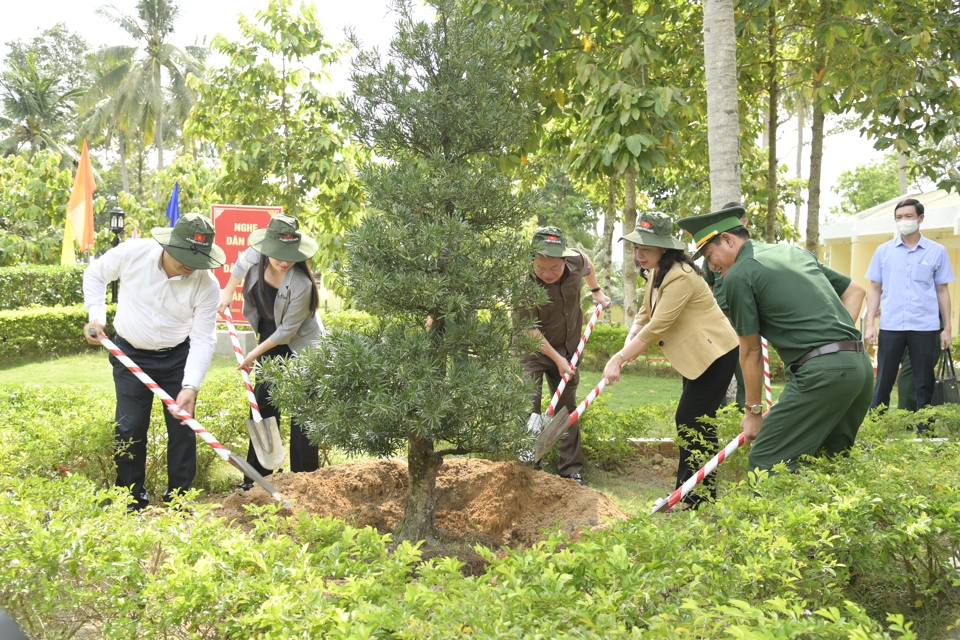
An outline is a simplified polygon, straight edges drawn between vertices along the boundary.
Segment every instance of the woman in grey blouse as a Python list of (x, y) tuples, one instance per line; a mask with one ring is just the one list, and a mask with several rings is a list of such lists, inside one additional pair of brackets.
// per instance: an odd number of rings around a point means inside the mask
[[(317, 312), (319, 297), (316, 281), (306, 262), (318, 251), (317, 241), (300, 232), (297, 219), (287, 215), (278, 215), (272, 219), (266, 228), (253, 231), (249, 237), (249, 247), (232, 267), (230, 279), (221, 293), (220, 311), (229, 308), (238, 285), (244, 280), (242, 313), (258, 335), (258, 346), (247, 354), (242, 366), (249, 367), (264, 358), (288, 356), (316, 343), (325, 332)], [(296, 419), (291, 419), (290, 466), (292, 472), (314, 471), (319, 468), (318, 447), (309, 442)], [(255, 394), (263, 418), (275, 417), (280, 422), (280, 410), (271, 404), (269, 384), (257, 380)], [(273, 472), (261, 466), (251, 442), (248, 448), (247, 461), (264, 476)], [(249, 478), (245, 478), (241, 488), (248, 489), (254, 486)]]

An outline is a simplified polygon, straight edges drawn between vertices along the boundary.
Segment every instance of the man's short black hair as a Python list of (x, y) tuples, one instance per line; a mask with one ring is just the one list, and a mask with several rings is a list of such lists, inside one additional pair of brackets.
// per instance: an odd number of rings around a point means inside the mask
[(899, 202), (895, 205), (894, 212), (896, 216), (896, 211), (903, 207), (908, 206), (914, 206), (918, 217), (923, 216), (924, 214), (924, 205), (917, 200), (913, 198), (909, 198)]

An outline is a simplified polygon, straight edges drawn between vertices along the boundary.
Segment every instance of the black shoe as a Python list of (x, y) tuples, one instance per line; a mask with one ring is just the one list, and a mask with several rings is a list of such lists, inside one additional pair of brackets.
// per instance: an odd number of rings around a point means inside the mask
[(585, 487), (585, 481), (580, 473), (572, 473), (574, 474), (565, 475), (561, 476), (561, 477), (573, 480), (578, 484)]
[(150, 502), (149, 494), (145, 491), (144, 491), (138, 495), (134, 493), (134, 502), (128, 503), (127, 507), (127, 511), (132, 513), (141, 511), (145, 509), (149, 506)]
[(238, 483), (237, 488), (238, 488), (244, 491), (248, 491), (252, 489), (254, 487), (254, 483), (252, 482), (245, 482)]

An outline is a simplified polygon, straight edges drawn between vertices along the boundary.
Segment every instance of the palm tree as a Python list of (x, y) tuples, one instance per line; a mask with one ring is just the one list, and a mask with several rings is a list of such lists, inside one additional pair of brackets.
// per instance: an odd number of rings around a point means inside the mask
[(724, 203), (741, 200), (741, 186), (739, 144), (739, 118), (738, 109), (736, 43), (733, 0), (705, 0), (703, 24), (708, 120), (709, 159), (712, 209), (716, 212)]
[[(81, 108), (88, 112), (97, 104), (106, 101), (106, 106), (113, 110), (117, 131), (129, 135), (131, 125), (142, 126), (144, 137), (156, 145), (158, 156), (158, 170), (163, 169), (164, 123), (171, 115), (182, 121), (196, 100), (196, 93), (187, 84), (188, 75), (201, 75), (203, 61), (208, 51), (205, 47), (193, 46), (179, 47), (166, 41), (167, 37), (173, 33), (175, 20), (179, 14), (179, 7), (171, 0), (140, 0), (137, 4), (137, 17), (132, 17), (124, 14), (112, 5), (99, 8), (99, 13), (117, 24), (138, 42), (135, 46), (120, 45), (105, 47), (95, 53), (95, 58), (108, 69), (96, 82), (84, 98)], [(164, 83), (164, 74), (168, 79), (168, 87)]]
[(3, 113), (0, 117), (0, 129), (9, 132), (0, 142), (0, 154), (5, 155), (20, 153), (28, 148), (31, 153), (44, 148), (59, 152), (64, 159), (77, 157), (67, 141), (63, 140), (63, 135), (75, 112), (75, 101), (83, 92), (78, 88), (63, 90), (58, 84), (59, 77), (39, 71), (35, 56), (31, 53), (22, 64), (15, 65), (0, 76), (0, 99), (3, 105)]

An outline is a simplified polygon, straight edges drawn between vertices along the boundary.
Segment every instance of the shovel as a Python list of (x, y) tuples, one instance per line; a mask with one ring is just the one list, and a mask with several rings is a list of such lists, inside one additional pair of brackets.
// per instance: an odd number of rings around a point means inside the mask
[[(541, 431), (538, 437), (537, 451), (542, 451), (534, 456), (538, 463), (544, 453), (557, 441), (564, 436), (569, 429), (603, 390), (607, 384), (605, 379), (601, 379), (597, 386), (585, 397), (571, 414), (565, 407), (560, 410)], [(543, 442), (541, 446), (541, 437)]]
[(538, 433), (534, 450), (534, 463), (539, 463), (543, 457), (557, 441), (561, 439), (570, 427), (568, 408), (562, 407)]
[[(263, 468), (272, 470), (280, 467), (284, 461), (285, 453), (279, 431), (278, 425), (275, 417), (262, 418), (247, 368), (242, 368), (241, 373), (251, 409), (252, 419), (246, 419), (246, 425), (251, 441), (258, 459)], [(235, 327), (232, 320), (232, 312), (228, 309), (222, 314), (227, 324), (235, 354), (240, 365), (244, 362), (244, 356)]]
[[(547, 418), (553, 417), (557, 403), (565, 388), (570, 376), (565, 373), (560, 382), (546, 411), (546, 419), (540, 414), (532, 413), (528, 421), (528, 425), (533, 429), (539, 429), (540, 433), (546, 431), (547, 426), (552, 425), (553, 421), (546, 423)], [(584, 349), (596, 322), (599, 318), (603, 308), (602, 304), (598, 303), (573, 356), (570, 361), (570, 366), (575, 368)]]
[[(284, 498), (275, 487), (271, 484), (245, 460), (234, 454), (208, 432), (189, 414), (177, 408), (177, 416), (206, 443), (213, 448), (217, 455), (225, 461), (231, 464), (263, 487), (276, 501), (281, 502), (286, 508), (292, 506), (290, 501)], [(105, 348), (112, 354), (136, 377), (142, 382), (168, 407), (176, 407), (176, 401), (168, 394), (121, 350), (103, 334), (99, 334), (93, 327), (87, 331), (90, 336), (98, 339)]]

